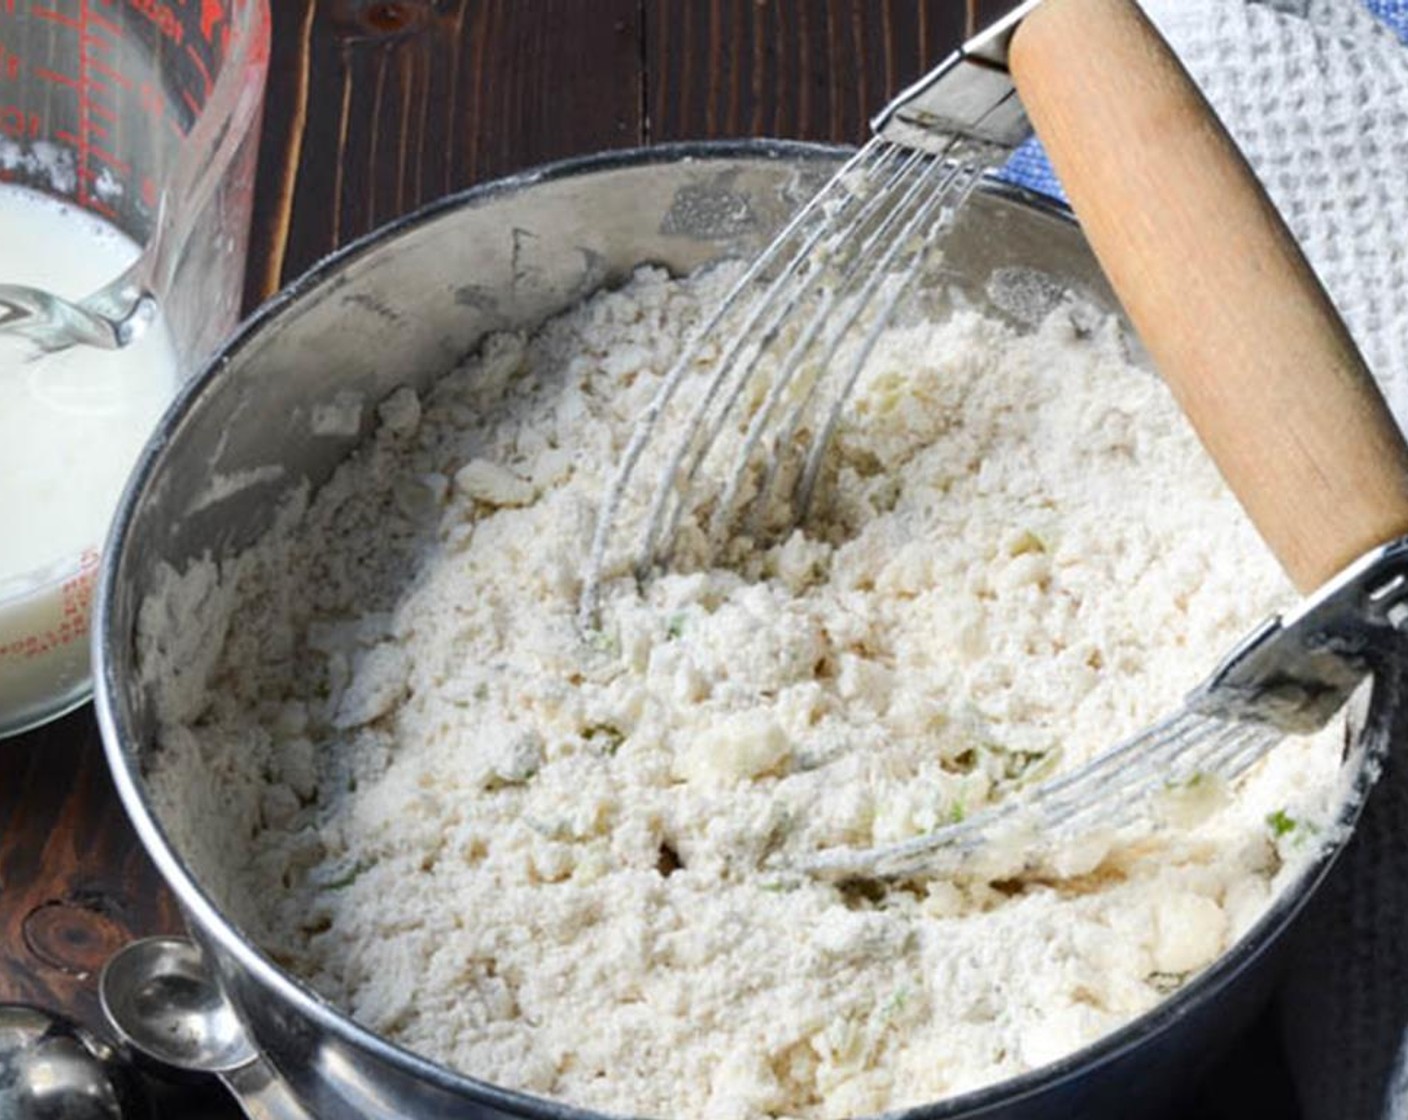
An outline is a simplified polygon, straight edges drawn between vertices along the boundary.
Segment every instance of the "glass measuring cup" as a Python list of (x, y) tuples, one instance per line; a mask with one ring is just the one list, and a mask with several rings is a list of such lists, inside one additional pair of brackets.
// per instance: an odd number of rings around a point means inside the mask
[(87, 616), (100, 543), (127, 470), (179, 381), (209, 355), (239, 317), (270, 29), (268, 0), (0, 0), (0, 736), (17, 733), (76, 706), (89, 695)]

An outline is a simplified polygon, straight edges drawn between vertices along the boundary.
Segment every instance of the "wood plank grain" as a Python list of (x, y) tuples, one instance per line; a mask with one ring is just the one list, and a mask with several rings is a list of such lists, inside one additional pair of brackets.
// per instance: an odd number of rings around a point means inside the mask
[(250, 302), (265, 297), (325, 254), (379, 226), (449, 192), (538, 163), (584, 152), (638, 144), (641, 140), (640, 6), (636, 0), (539, 0), (529, 4), (501, 0), (282, 0), (275, 6), (276, 36), (253, 242), (259, 247), (250, 272)]
[(311, 94), (310, 43), (317, 0), (283, 0), (272, 6), (273, 36), (250, 237), (245, 297), (250, 308), (279, 288), (283, 276), (293, 220), (293, 207)]
[(950, 0), (664, 0), (644, 7), (647, 135), (652, 142), (736, 136), (767, 136), (856, 144), (868, 134), (868, 120), (896, 93), (942, 59), (954, 48), (964, 27), (965, 7)]
[(94, 981), (106, 957), (134, 936), (179, 929), (179, 916), (172, 899), (133, 834), (111, 784), (90, 710), (85, 709), (45, 728), (0, 745), (0, 1002), (18, 1001), (67, 1010), (93, 1025), (99, 1021)]

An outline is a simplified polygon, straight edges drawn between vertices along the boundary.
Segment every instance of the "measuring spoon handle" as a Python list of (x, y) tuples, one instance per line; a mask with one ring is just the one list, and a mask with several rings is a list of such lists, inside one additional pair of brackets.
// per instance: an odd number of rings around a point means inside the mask
[(1011, 73), (1024, 105), (1059, 174), (1086, 235), (1153, 359), (1229, 484), (1297, 587), (1309, 592), (1373, 547), (1408, 533), (1408, 449), (1347, 329), (1249, 166), (1173, 53), (1133, 0), (1043, 0), (1017, 29), (1010, 48)]
[(274, 1069), (263, 1058), (258, 1058), (237, 1069), (221, 1073), (217, 1076), (237, 1101), (249, 1120), (314, 1120), (313, 1116), (300, 1104)]

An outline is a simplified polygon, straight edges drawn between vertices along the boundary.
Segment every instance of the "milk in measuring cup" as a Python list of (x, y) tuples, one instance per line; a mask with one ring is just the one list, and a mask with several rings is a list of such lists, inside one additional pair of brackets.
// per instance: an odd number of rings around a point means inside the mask
[[(111, 352), (83, 345), (40, 357), (26, 340), (0, 335), (0, 734), (19, 730), (78, 701), (86, 694), (88, 675), (88, 614), (99, 548), (130, 468), (177, 384), (178, 370), (169, 335), (159, 319), (134, 345)], [(138, 256), (138, 246), (90, 213), (23, 188), (0, 184), (0, 281), (32, 285), (77, 300), (112, 280)]]

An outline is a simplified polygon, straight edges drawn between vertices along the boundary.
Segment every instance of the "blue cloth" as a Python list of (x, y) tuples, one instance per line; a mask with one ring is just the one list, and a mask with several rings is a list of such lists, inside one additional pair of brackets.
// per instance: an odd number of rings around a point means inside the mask
[(1408, 45), (1408, 0), (1366, 0), (1368, 8), (1389, 27), (1393, 29), (1404, 42)]
[[(1065, 201), (1065, 194), (1039, 142), (1032, 138), (1019, 148), (998, 175), (1000, 179)], [(1408, 0), (1363, 0), (1366, 7), (1408, 45)]]

